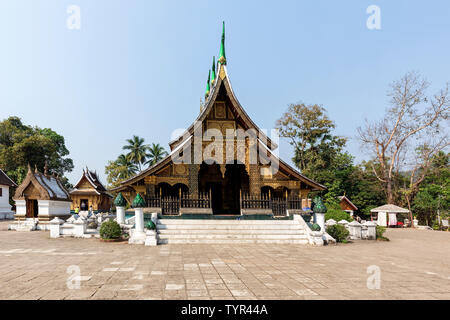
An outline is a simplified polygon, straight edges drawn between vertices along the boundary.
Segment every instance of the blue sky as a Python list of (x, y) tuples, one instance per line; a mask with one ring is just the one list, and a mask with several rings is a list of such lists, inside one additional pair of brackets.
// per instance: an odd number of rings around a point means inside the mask
[[(174, 129), (187, 127), (196, 118), (213, 54), (218, 55), (222, 20), (226, 22), (226, 47), (229, 74), (235, 93), (247, 112), (261, 128), (271, 129), (290, 103), (300, 102), (322, 104), (336, 124), (336, 133), (349, 138), (347, 150), (359, 161), (366, 158), (360, 148), (356, 135), (356, 128), (364, 123), (364, 119), (379, 119), (387, 106), (386, 92), (389, 84), (409, 71), (418, 71), (432, 82), (432, 93), (444, 86), (450, 77), (450, 21), (448, 17), (450, 2), (401, 0), (392, 1), (362, 0), (336, 1), (219, 1), (71, 0), (3, 0), (0, 4), (0, 120), (12, 115), (20, 116), (25, 123), (53, 129), (64, 136), (76, 167), (68, 176), (72, 183), (76, 182), (84, 165), (97, 170), (105, 181), (104, 165), (117, 157), (125, 140), (134, 134), (144, 137), (147, 142), (160, 142), (165, 148)], [(368, 30), (366, 8), (373, 3), (381, 8), (381, 30)], [(81, 30), (68, 30), (66, 8), (77, 4), (81, 10)], [(289, 162), (293, 151), (287, 141), (280, 145), (280, 156)]]

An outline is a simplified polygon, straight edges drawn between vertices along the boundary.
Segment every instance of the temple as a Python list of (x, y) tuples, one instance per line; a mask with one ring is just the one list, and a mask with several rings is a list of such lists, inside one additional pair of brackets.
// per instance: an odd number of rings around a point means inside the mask
[(96, 172), (89, 170), (86, 166), (86, 169), (83, 169), (83, 174), (72, 190), (70, 192), (71, 200), (72, 198), (71, 210), (79, 209), (81, 211), (88, 211), (91, 207), (94, 212), (105, 212), (110, 210), (112, 203), (112, 196), (107, 191), (100, 181)]
[(219, 57), (216, 62), (214, 57), (212, 67), (208, 74), (204, 103), (197, 118), (183, 134), (169, 143), (171, 152), (165, 158), (122, 183), (111, 191), (116, 193), (120, 191), (130, 204), (138, 192), (143, 196), (147, 204), (147, 211), (165, 214), (193, 214), (197, 213), (208, 214), (270, 214), (276, 216), (285, 216), (289, 210), (293, 213), (311, 206), (307, 195), (312, 191), (326, 190), (324, 186), (306, 177), (278, 157), (276, 141), (254, 123), (239, 102), (233, 91), (227, 69), (227, 59), (225, 53), (225, 27), (223, 26)]
[(49, 174), (46, 163), (43, 174), (36, 169), (33, 172), (30, 166), (28, 166), (28, 172), (24, 180), (17, 188), (13, 198), (16, 205), (15, 221), (24, 221), (28, 219), (33, 219), (33, 226), (30, 228), (36, 228), (35, 221), (37, 219), (44, 229), (47, 223), (55, 217), (66, 218), (70, 217), (70, 195), (56, 175)]

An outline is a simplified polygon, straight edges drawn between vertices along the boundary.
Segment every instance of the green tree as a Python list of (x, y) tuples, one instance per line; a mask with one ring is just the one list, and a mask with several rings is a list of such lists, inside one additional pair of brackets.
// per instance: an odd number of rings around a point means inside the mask
[(324, 182), (328, 180), (328, 173), (333, 161), (341, 152), (346, 143), (346, 139), (332, 134), (335, 124), (328, 117), (324, 108), (318, 105), (291, 104), (288, 109), (276, 123), (276, 127), (280, 130), (281, 137), (288, 138), (294, 147), (294, 156), (293, 161), (303, 174), (319, 182)]
[(72, 159), (68, 158), (69, 152), (65, 145), (65, 138), (49, 128), (43, 129), (26, 125), (17, 117), (10, 117), (0, 123), (0, 167), (14, 180), (20, 184), (26, 175), (28, 164), (35, 166), (42, 171), (47, 160), (49, 171), (55, 173), (62, 177), (67, 172), (71, 172), (74, 166)]
[(123, 145), (123, 150), (127, 150), (130, 152), (126, 155), (128, 159), (128, 160), (134, 163), (138, 166), (139, 170), (142, 170), (141, 165), (145, 163), (147, 158), (147, 151), (149, 147), (147, 147), (149, 146), (144, 144), (144, 138), (141, 138), (137, 136), (133, 135), (132, 139), (128, 139), (126, 140), (128, 144), (124, 146)]
[(149, 146), (148, 151), (149, 151), (147, 155), (148, 159), (145, 163), (147, 165), (151, 166), (153, 165), (162, 159), (168, 154), (163, 147), (158, 144), (153, 143), (151, 144), (153, 145)]
[(107, 181), (110, 186), (114, 187), (119, 185), (121, 181), (125, 180), (131, 177), (137, 173), (138, 169), (135, 163), (130, 161), (127, 156), (122, 154), (114, 161), (109, 161), (107, 166), (105, 168), (105, 172), (107, 176)]
[(436, 220), (438, 211), (442, 217), (447, 216), (450, 208), (450, 171), (449, 167), (450, 163), (450, 154), (448, 153), (441, 152), (434, 157), (431, 168), (432, 173), (427, 176), (421, 184), (417, 193), (413, 201), (412, 210), (417, 217), (420, 223), (430, 225)]

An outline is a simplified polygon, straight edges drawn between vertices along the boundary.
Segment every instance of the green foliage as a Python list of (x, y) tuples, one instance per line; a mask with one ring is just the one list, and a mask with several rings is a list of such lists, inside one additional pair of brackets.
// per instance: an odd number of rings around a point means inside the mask
[(137, 136), (133, 136), (132, 139), (127, 139), (127, 145), (123, 146), (123, 149), (129, 151), (126, 155), (122, 154), (114, 161), (108, 161), (108, 164), (105, 168), (105, 172), (107, 176), (107, 181), (109, 186), (114, 187), (118, 186), (120, 182), (134, 176), (139, 171), (141, 171), (143, 164), (151, 166), (162, 159), (168, 153), (158, 144), (152, 144), (151, 146), (144, 144), (144, 139)]
[(156, 228), (156, 226), (153, 221), (150, 220), (145, 226), (146, 229), (151, 230), (155, 230)]
[[(65, 145), (65, 138), (54, 131), (48, 128), (43, 129), (23, 124), (19, 117), (10, 117), (0, 123), (0, 166), (11, 179), (20, 184), (26, 176), (28, 164), (35, 166), (42, 172), (46, 161), (50, 172), (55, 173), (62, 177), (67, 172), (71, 172), (74, 166), (72, 159), (68, 158), (69, 152)], [(61, 179), (67, 188), (69, 185), (67, 179)]]
[(114, 220), (111, 220), (103, 222), (100, 228), (100, 235), (102, 239), (117, 239), (121, 238), (122, 232), (120, 225), (115, 221)]
[(129, 161), (133, 163), (139, 167), (139, 170), (141, 170), (141, 165), (145, 163), (147, 159), (147, 155), (148, 145), (144, 145), (144, 138), (141, 138), (137, 136), (133, 135), (132, 139), (128, 139), (126, 140), (128, 144), (124, 146), (123, 145), (123, 150), (128, 150), (129, 152), (126, 156)]
[(337, 155), (341, 153), (342, 149), (345, 145), (346, 139), (342, 137), (335, 136), (331, 133), (335, 126), (334, 122), (329, 119), (324, 108), (318, 105), (291, 104), (288, 109), (277, 122), (276, 125), (280, 131), (280, 135), (289, 139), (294, 148), (295, 155), (293, 161), (303, 174), (314, 180), (322, 183), (326, 181), (331, 182), (329, 175), (329, 171)]
[(444, 217), (448, 214), (450, 206), (450, 154), (441, 152), (433, 159), (432, 167), (430, 169), (431, 173), (423, 181), (413, 201), (412, 206), (413, 212), (416, 214), (420, 224), (425, 225), (429, 225), (437, 219), (437, 212), (440, 212), (441, 217)]
[(335, 224), (335, 225), (328, 226), (326, 229), (326, 232), (338, 242), (346, 243), (347, 241), (347, 237), (349, 236), (349, 232), (345, 227), (345, 226), (339, 224)]
[(329, 209), (325, 215), (325, 221), (327, 221), (331, 219), (335, 220), (337, 222), (344, 220), (351, 222), (353, 221), (353, 220), (349, 213), (346, 212), (340, 209), (341, 208), (337, 209), (331, 208), (333, 209)]
[(125, 155), (121, 154), (115, 161), (109, 161), (107, 166), (105, 168), (105, 172), (107, 176), (107, 180), (108, 184), (112, 187), (119, 186), (120, 182), (129, 178), (135, 175), (138, 171), (138, 167), (133, 163), (129, 161)]
[(386, 231), (386, 227), (380, 226), (376, 226), (376, 239), (379, 240), (385, 241), (389, 241), (389, 239), (387, 237), (383, 236), (384, 232)]
[(159, 161), (163, 159), (167, 154), (163, 147), (158, 144), (152, 143), (152, 145), (148, 147), (148, 149), (149, 153), (147, 154), (148, 160), (144, 163), (147, 165), (151, 166), (155, 164)]
[(321, 228), (317, 223), (313, 223), (315, 224), (312, 224), (311, 229), (313, 231), (320, 231), (321, 229)]

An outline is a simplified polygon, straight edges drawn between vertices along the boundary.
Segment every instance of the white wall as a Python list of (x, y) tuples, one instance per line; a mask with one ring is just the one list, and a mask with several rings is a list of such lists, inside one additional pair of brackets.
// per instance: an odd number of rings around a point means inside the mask
[(0, 186), (1, 190), (2, 188), (2, 195), (0, 198), (0, 212), (11, 212), (11, 206), (9, 203), (9, 186), (1, 185)]
[(41, 216), (47, 216), (51, 217), (65, 215), (69, 215), (70, 213), (70, 208), (71, 202), (69, 201), (63, 201), (43, 200), (38, 200), (38, 217)]

